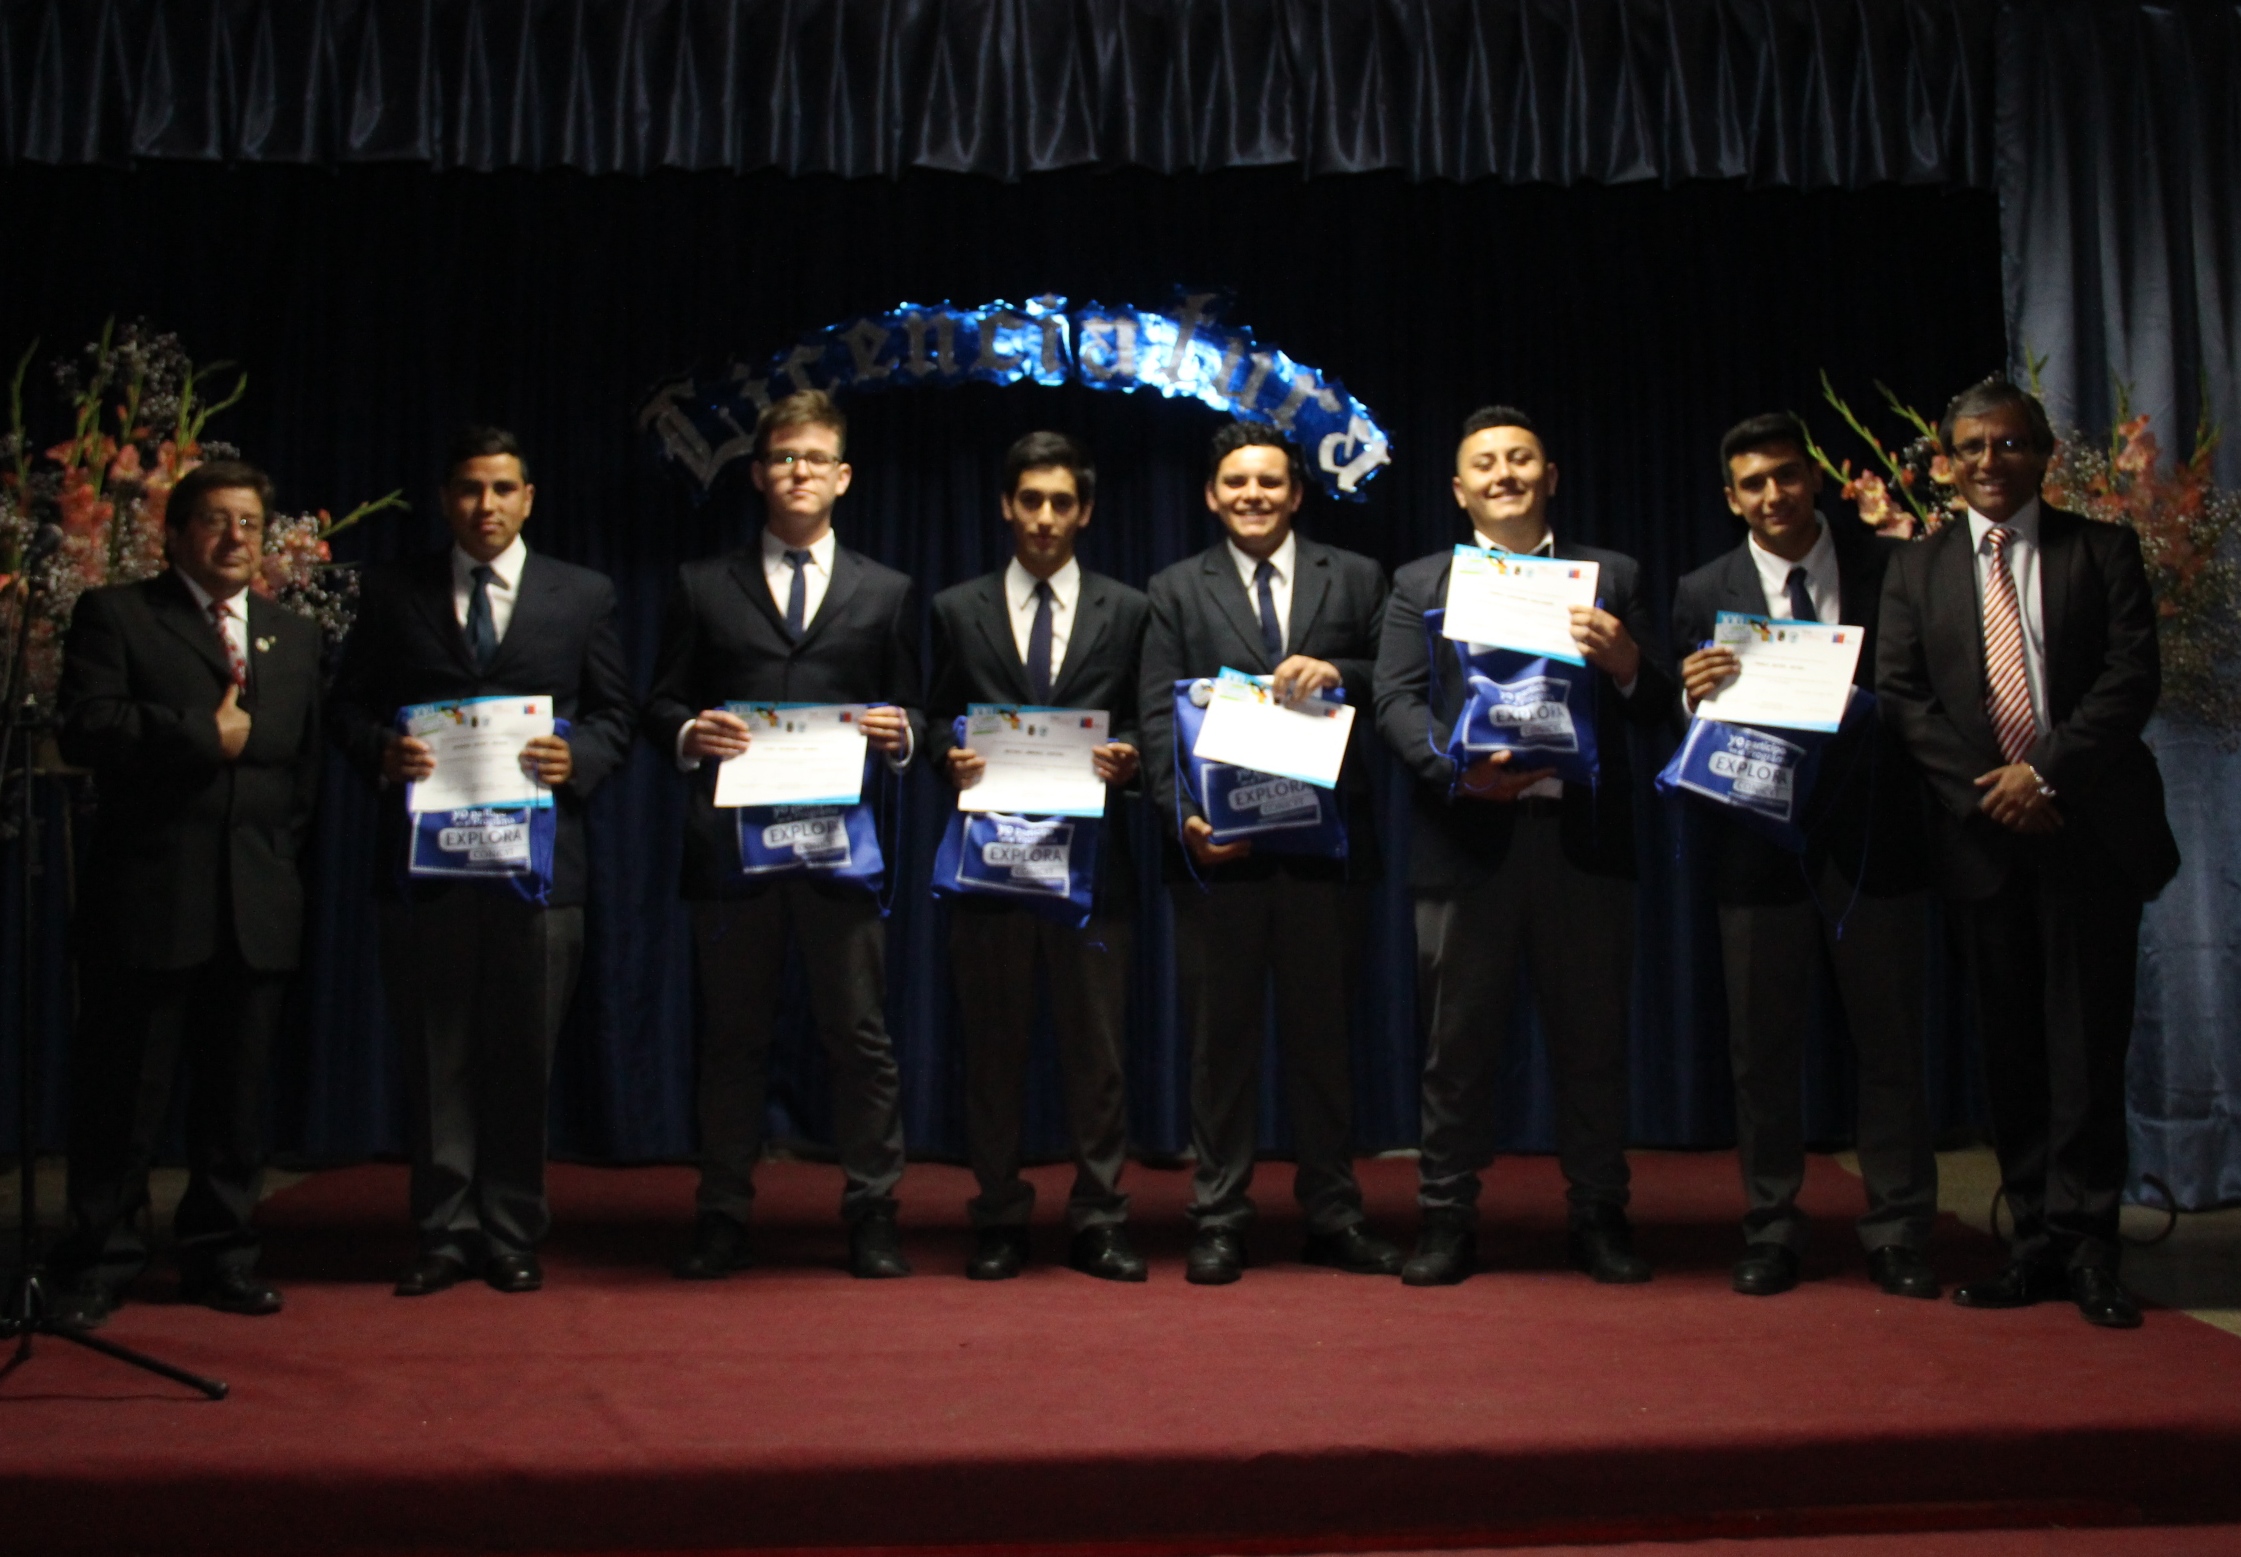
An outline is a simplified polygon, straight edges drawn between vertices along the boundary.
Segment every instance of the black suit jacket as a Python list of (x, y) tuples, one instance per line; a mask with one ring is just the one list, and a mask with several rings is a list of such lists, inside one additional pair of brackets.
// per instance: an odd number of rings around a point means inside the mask
[[(933, 674), (927, 701), (929, 755), (938, 765), (953, 747), (953, 722), (973, 703), (1034, 703), (1025, 667), (1015, 644), (1003, 569), (937, 593), (931, 607)], [(1138, 713), (1138, 660), (1148, 612), (1147, 596), (1110, 578), (1083, 569), (1075, 617), (1050, 700), (1051, 706), (1107, 710), (1111, 741), (1142, 747)], [(1123, 913), (1131, 903), (1130, 802), (1121, 790), (1108, 790), (1098, 912)]]
[[(763, 571), (760, 535), (739, 552), (683, 566), (667, 608), (653, 683), (648, 693), (643, 726), (666, 759), (674, 759), (679, 730), (700, 712), (734, 700), (890, 704), (902, 709), (911, 721), (914, 754), (924, 750), (915, 588), (908, 577), (837, 545), (828, 590), (798, 645), (789, 641)], [(734, 816), (713, 807), (715, 764), (705, 763), (692, 775), (681, 891), (689, 899), (758, 895), (768, 883), (743, 884), (734, 877), (738, 859)]]
[[(1277, 668), (1262, 644), (1257, 607), (1247, 594), (1225, 540), (1156, 574), (1150, 582), (1140, 678), (1144, 791), (1169, 841), (1167, 869), (1170, 880), (1186, 876), (1179, 842), (1172, 697), (1174, 681), (1217, 675), (1223, 667), (1265, 675)], [(1284, 658), (1297, 654), (1330, 662), (1340, 671), (1348, 702), (1358, 709), (1340, 787), (1348, 799), (1349, 861), (1322, 861), (1258, 854), (1203, 874), (1210, 880), (1260, 880), (1282, 872), (1316, 879), (1363, 875), (1376, 867), (1375, 832), (1367, 802), (1367, 764), (1375, 758), (1369, 734), (1372, 672), (1388, 586), (1382, 569), (1374, 560), (1299, 536)], [(1197, 814), (1197, 807), (1184, 798), (1182, 816)]]
[[(1515, 813), (1510, 805), (1453, 797), (1455, 772), (1443, 749), (1468, 693), (1462, 658), (1455, 646), (1441, 639), (1439, 702), (1434, 707), (1423, 613), (1444, 605), (1452, 556), (1452, 548), (1401, 567), (1385, 617), (1376, 672), (1377, 725), (1386, 740), (1414, 775), (1411, 884), (1418, 892), (1453, 892), (1478, 884), (1500, 868), (1509, 847)], [(1626, 728), (1670, 723), (1676, 684), (1658, 645), (1635, 560), (1617, 552), (1559, 541), (1553, 551), (1559, 559), (1596, 562), (1603, 607), (1622, 620), (1641, 650), (1641, 667), (1631, 697), (1622, 697), (1609, 674), (1597, 672), (1596, 724), (1600, 782), (1595, 787), (1566, 784), (1562, 800), (1561, 833), (1567, 859), (1585, 871), (1630, 879), (1635, 873), (1633, 804), (1635, 781)]]
[(143, 582), (90, 591), (79, 598), (66, 640), (60, 698), (62, 755), (94, 771), (98, 807), (78, 914), (86, 950), (147, 972), (192, 968), (220, 953), (227, 928), (247, 965), (262, 971), (292, 970), (299, 961), (303, 908), (298, 862), (311, 823), (320, 775), (319, 717), (324, 639), (316, 623), (246, 593), (252, 679), (240, 702), (253, 721), (247, 744), (231, 764), (222, 757), (214, 716), (232, 673), (216, 629), (178, 576), (168, 572)]
[(1966, 522), (1957, 522), (1897, 555), (1887, 572), (1876, 683), (1896, 728), (1923, 771), (1932, 795), (1930, 839), (1940, 885), (1952, 897), (1971, 901), (1996, 893), (2021, 851), (2030, 850), (2051, 884), (2072, 891), (2118, 890), (2152, 899), (2178, 870), (2179, 854), (2167, 821), (2159, 769), (2141, 734), (2161, 691), (2155, 608), (2133, 531), (2041, 506), (2039, 567), (2051, 728), (2027, 758), (2056, 793), (2065, 828), (2042, 839), (2023, 839), (1982, 817), (1974, 779), (2004, 764), (1985, 705), (1986, 676), (1972, 542)]
[[(1921, 777), (1879, 703), (1875, 722), (1832, 743), (1824, 755), (1819, 782), (1804, 815), (1809, 844), (1801, 870), (1799, 858), (1704, 806), (1691, 806), (1703, 828), (1714, 899), (1725, 905), (1775, 905), (1801, 901), (1827, 860), (1866, 893), (1885, 896), (1920, 890), (1928, 885)], [(1769, 609), (1748, 538), (1740, 546), (1683, 578), (1676, 592), (1672, 639), (1677, 660), (1693, 652), (1712, 636), (1716, 616), (1723, 611), (1765, 615)], [(1838, 565), (1839, 622), (1859, 627), (1864, 633), (1854, 684), (1873, 690), (1875, 679), (1881, 597), (1887, 564), (1907, 543), (1878, 536), (1863, 525), (1829, 524)]]
[[(513, 613), (488, 671), (477, 671), (454, 609), (451, 550), (367, 570), (357, 617), (344, 647), (328, 713), (336, 743), (361, 772), (378, 781), (382, 752), (400, 708), (414, 704), (497, 695), (551, 696), (556, 718), (568, 720), (573, 776), (555, 791), (556, 829), (552, 907), (581, 904), (589, 884), (583, 805), (601, 781), (625, 761), (637, 722), (625, 659), (614, 627), (615, 591), (605, 575), (531, 551), (525, 560)], [(377, 891), (388, 897), (398, 894), (408, 842), (403, 786), (384, 795), (378, 833)], [(415, 896), (437, 895), (455, 883), (415, 882)]]

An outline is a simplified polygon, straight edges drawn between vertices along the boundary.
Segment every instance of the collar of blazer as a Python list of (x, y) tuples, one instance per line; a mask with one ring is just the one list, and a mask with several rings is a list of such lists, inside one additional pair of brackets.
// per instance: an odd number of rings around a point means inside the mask
[[(1262, 642), (1258, 610), (1239, 577), (1225, 538), (1200, 556), (1201, 581), (1227, 617), (1243, 653), (1235, 662), (1236, 667), (1267, 675), (1275, 670)], [(1286, 656), (1306, 652), (1301, 646), (1307, 643), (1330, 588), (1330, 549), (1298, 533), (1286, 634)]]
[[(191, 647), (222, 683), (232, 681), (233, 671), (211, 618), (199, 607), (183, 578), (175, 570), (167, 569), (153, 580), (146, 596), (152, 613), (162, 624)], [(253, 641), (257, 630), (256, 616), (247, 614)], [(254, 591), (244, 591), (240, 599), (255, 601)]]
[(863, 562), (849, 549), (836, 541), (830, 579), (815, 616), (808, 622), (799, 643), (788, 643), (783, 615), (772, 597), (769, 580), (764, 572), (759, 530), (756, 537), (731, 557), (729, 573), (750, 604), (772, 628), (778, 643), (794, 654), (810, 648), (860, 585)]
[[(973, 619), (995, 664), (1003, 667), (1017, 700), (1025, 704), (1033, 698), (1013, 629), (1010, 603), (1006, 590), (1006, 566), (976, 580)], [(1053, 706), (1067, 706), (1061, 694), (1074, 683), (1111, 618), (1110, 581), (1084, 567), (1065, 653), (1052, 689)]]

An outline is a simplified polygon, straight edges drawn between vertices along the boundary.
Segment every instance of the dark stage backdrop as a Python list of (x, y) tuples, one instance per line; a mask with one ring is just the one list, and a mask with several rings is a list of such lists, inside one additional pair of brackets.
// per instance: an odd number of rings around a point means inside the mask
[[(1359, 506), (1311, 500), (1302, 527), (1394, 566), (1461, 537), (1447, 478), (1457, 421), (1497, 397), (1533, 410), (1564, 473), (1557, 526), (1642, 557), (1654, 597), (1741, 535), (1717, 493), (1717, 434), (1744, 413), (1790, 406), (1833, 433), (1815, 384), (1824, 365), (1857, 399), (1877, 374), (1913, 402), (1932, 403), (2004, 361), (1997, 215), (1991, 195), (1882, 187), (1837, 195), (1710, 185), (1551, 188), (1409, 183), (1388, 174), (1303, 181), (1296, 172), (1045, 174), (1014, 184), (920, 172), (885, 181), (714, 175), (432, 174), (420, 168), (51, 170), (18, 165), (1, 176), (12, 241), (0, 247), (0, 348), (75, 346), (112, 310), (180, 330), (194, 354), (248, 365), (249, 401), (212, 429), (276, 471), (287, 507), (340, 506), (403, 485), (417, 512), (372, 524), (343, 550), (378, 557), (436, 543), (432, 466), (446, 430), (468, 416), (509, 422), (532, 449), (539, 497), (530, 543), (614, 574), (640, 680), (650, 667), (660, 604), (678, 563), (740, 544), (757, 524), (737, 470), (699, 505), (655, 466), (630, 420), (646, 388), (682, 367), (775, 350), (801, 330), (895, 303), (1032, 295), (1156, 303), (1175, 282), (1235, 288), (1236, 317), (1296, 357), (1343, 378), (1393, 430), (1395, 460)], [(1050, 424), (1085, 435), (1102, 466), (1088, 561), (1134, 584), (1214, 538), (1197, 489), (1213, 414), (1195, 405), (1066, 389), (969, 387), (854, 400), (856, 482), (837, 519), (843, 540), (913, 574), (928, 593), (1002, 560), (994, 487), (1000, 450), (1020, 431)], [(602, 1160), (671, 1157), (689, 1152), (693, 998), (686, 921), (675, 895), (681, 784), (644, 743), (594, 802), (590, 964), (558, 1060), (555, 1149)], [(274, 1104), (281, 1148), (318, 1161), (396, 1150), (401, 1136), (368, 907), (371, 792), (334, 768), (317, 839), (313, 944)], [(1720, 1145), (1731, 1132), (1722, 997), (1711, 914), (1688, 869), (1689, 832), (1677, 807), (1645, 801), (1640, 957), (1635, 998), (1635, 1137), (1645, 1143)], [(914, 1151), (947, 1156), (960, 1148), (959, 1052), (940, 920), (923, 887), (943, 796), (925, 776), (914, 785), (889, 1001)], [(1379, 787), (1390, 850), (1357, 1018), (1358, 1135), (1369, 1149), (1414, 1142), (1417, 1052), (1397, 770), (1388, 762)], [(1188, 1137), (1164, 903), (1154, 890), (1131, 1016), (1132, 1120), (1143, 1148), (1172, 1151)], [(1948, 1124), (1975, 1109), (1951, 974), (1941, 949), (1932, 968), (1932, 1089)], [(797, 990), (774, 1095), (784, 1131), (815, 1139), (828, 1112)], [(1520, 1019), (1504, 1138), (1520, 1148), (1548, 1145), (1549, 1092), (1531, 1021)], [(1811, 1076), (1813, 1134), (1837, 1140), (1850, 1114), (1841, 1035), (1824, 1022)], [(1032, 1124), (1038, 1150), (1062, 1142), (1046, 1043)], [(1270, 1145), (1284, 1138), (1274, 1088), (1267, 1088)]]

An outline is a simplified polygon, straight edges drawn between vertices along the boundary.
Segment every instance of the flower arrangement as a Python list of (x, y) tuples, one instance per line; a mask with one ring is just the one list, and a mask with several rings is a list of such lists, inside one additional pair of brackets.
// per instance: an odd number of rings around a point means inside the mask
[[(2241, 526), (2241, 491), (2218, 486), (2212, 468), (2221, 433), (2204, 415), (2183, 458), (2165, 461), (2149, 415), (2132, 411), (2127, 387), (2118, 384), (2117, 423), (2104, 440), (2061, 426), (2041, 490), (2047, 503), (2097, 521), (2127, 525), (2137, 533), (2157, 607), (2163, 678), (2162, 712), (2208, 727), (2231, 745), (2241, 744), (2241, 680), (2232, 673), (2241, 652), (2241, 571), (2228, 544)], [(1822, 374), (1823, 396), (1871, 453), (1879, 469), (1834, 461), (1817, 443), (1807, 450), (1867, 524), (1887, 535), (1921, 539), (1966, 513), (1932, 423), (1878, 381), (1875, 389), (1913, 436), (1896, 447), (1886, 446)], [(2039, 363), (2033, 363), (2030, 388), (2037, 393)]]
[[(78, 357), (55, 364), (54, 380), (69, 413), (69, 436), (43, 449), (27, 428), (24, 390), (39, 343), (23, 352), (10, 383), (10, 430), (0, 437), (0, 625), (8, 645), (16, 641), (17, 614), (29, 600), (28, 684), (35, 703), (51, 708), (61, 669), (61, 643), (78, 596), (87, 589), (142, 580), (166, 568), (164, 514), (171, 489), (185, 472), (206, 459), (236, 457), (235, 447), (204, 436), (211, 418), (239, 403), (247, 388), (247, 372), (230, 363), (194, 364), (174, 334), (151, 330), (143, 321), (116, 327), (112, 319)], [(318, 620), (333, 642), (347, 630), (356, 599), (355, 569), (332, 562), (330, 538), (372, 514), (405, 504), (395, 491), (334, 520), (326, 513), (268, 516), (262, 574), (253, 587), (281, 606)], [(16, 578), (35, 536), (48, 523), (60, 530), (61, 542), (25, 582)]]

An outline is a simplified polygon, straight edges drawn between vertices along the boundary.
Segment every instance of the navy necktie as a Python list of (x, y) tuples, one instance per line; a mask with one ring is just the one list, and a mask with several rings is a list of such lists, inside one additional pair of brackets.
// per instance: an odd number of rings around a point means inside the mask
[(1254, 576), (1258, 599), (1258, 607), (1263, 645), (1272, 667), (1279, 661), (1284, 647), (1283, 631), (1277, 615), (1272, 586), (1273, 562), (1263, 559), (1257, 565)]
[(793, 570), (786, 611), (786, 629), (790, 639), (798, 643), (804, 634), (806, 626), (806, 566), (813, 554), (807, 549), (787, 549), (783, 554)]
[(1026, 666), (1031, 694), (1038, 703), (1049, 704), (1053, 691), (1053, 620), (1054, 592), (1048, 580), (1038, 580), (1035, 586), (1036, 611), (1029, 634)]
[(471, 569), (472, 586), (465, 630), (466, 640), (477, 671), (487, 671), (497, 651), (497, 638), (488, 590), (495, 577), (494, 569), (487, 565), (478, 565)]
[(1802, 566), (1794, 566), (1788, 573), (1786, 587), (1791, 618), (1802, 622), (1819, 622), (1818, 612), (1807, 586), (1808, 580), (1807, 570)]

